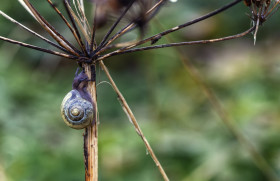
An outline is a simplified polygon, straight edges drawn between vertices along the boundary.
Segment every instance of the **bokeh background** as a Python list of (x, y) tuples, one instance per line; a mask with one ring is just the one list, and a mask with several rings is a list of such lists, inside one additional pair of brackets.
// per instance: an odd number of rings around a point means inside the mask
[[(234, 181), (238, 180), (255, 181), (270, 180), (263, 170), (257, 167), (246, 147), (242, 146), (223, 123), (201, 88), (182, 64), (179, 53), (173, 48), (141, 52), (114, 57), (105, 61), (109, 68), (116, 82), (135, 114), (140, 125), (171, 180), (190, 181)], [(63, 98), (70, 89), (77, 65), (72, 61), (9, 44), (0, 41), (0, 181), (47, 181), (51, 180), (68, 181), (84, 180), (84, 175), (82, 131), (70, 129), (64, 124), (60, 115), (60, 105)], [(271, 167), (271, 171), (280, 176), (280, 126), (279, 121), (280, 93), (280, 34), (279, 11), (259, 29), (256, 46), (252, 34), (240, 39), (212, 44), (181, 47), (182, 56), (196, 67), (208, 86), (216, 95), (233, 124), (261, 154)], [(122, 109), (113, 90), (103, 72), (98, 68), (98, 105), (100, 117), (99, 136), (99, 180), (131, 181), (162, 180), (156, 167)], [(176, 41), (183, 41), (214, 38), (238, 33), (250, 28), (251, 22), (247, 14), (249, 9), (242, 3), (223, 13), (205, 21), (170, 35)], [(179, 0), (178, 2), (167, 4), (147, 29), (147, 36), (161, 31), (161, 27), (170, 28), (204, 14), (229, 2), (224, 0), (208, 1), (203, 0), (189, 1)], [(44, 35), (48, 36), (17, 1), (1, 0), (0, 9), (29, 27)], [(0, 35), (48, 48), (50, 47), (0, 16)], [(42, 14), (61, 32), (72, 38), (57, 16), (49, 7), (46, 1), (32, 1)], [(128, 34), (127, 39), (134, 38), (137, 32)], [(57, 6), (63, 9), (61, 2), (57, 0)], [(103, 29), (97, 34), (101, 38)], [(87, 4), (88, 10), (91, 4)], [(162, 43), (167, 41), (162, 39)]]

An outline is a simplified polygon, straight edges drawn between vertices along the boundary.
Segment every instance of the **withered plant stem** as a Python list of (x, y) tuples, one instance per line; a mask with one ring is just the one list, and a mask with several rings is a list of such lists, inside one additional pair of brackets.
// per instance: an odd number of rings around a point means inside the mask
[(128, 104), (120, 91), (116, 85), (109, 72), (109, 71), (103, 62), (104, 61), (100, 61), (100, 65), (101, 67), (104, 71), (117, 95), (122, 107), (129, 118), (131, 122), (134, 126), (137, 133), (141, 138), (143, 141), (146, 147), (146, 148), (160, 172), (160, 173), (165, 181), (169, 181), (169, 179), (162, 166), (156, 156), (151, 147), (149, 143), (145, 137), (134, 115)]
[(91, 96), (93, 103), (95, 107), (95, 111), (93, 124), (92, 124), (85, 129), (84, 138), (84, 152), (85, 172), (85, 181), (98, 181), (98, 115), (97, 104), (96, 83), (95, 76), (96, 74), (95, 69), (95, 65), (84, 64), (85, 71), (87, 75), (90, 79), (95, 79), (90, 81), (89, 80), (88, 90)]

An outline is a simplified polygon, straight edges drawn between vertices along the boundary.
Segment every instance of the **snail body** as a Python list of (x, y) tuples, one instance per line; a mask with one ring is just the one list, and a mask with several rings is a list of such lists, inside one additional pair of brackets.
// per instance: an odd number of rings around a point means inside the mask
[(83, 70), (80, 74), (77, 74), (77, 71), (73, 83), (73, 88), (64, 98), (61, 105), (61, 114), (64, 121), (69, 127), (76, 129), (81, 129), (85, 128), (91, 124), (93, 122), (94, 118), (95, 109), (92, 101), (91, 100), (90, 96), (87, 91), (87, 86), (88, 78), (86, 74), (85, 74)]

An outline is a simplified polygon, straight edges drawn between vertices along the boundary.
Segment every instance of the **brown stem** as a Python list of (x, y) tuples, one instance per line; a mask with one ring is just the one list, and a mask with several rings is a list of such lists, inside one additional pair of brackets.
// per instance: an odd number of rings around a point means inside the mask
[(32, 49), (47, 53), (59, 56), (70, 59), (77, 59), (77, 57), (75, 56), (64, 53), (59, 52), (43, 48), (33, 45), (25, 43), (11, 39), (1, 36), (0, 35), (0, 40), (5, 41), (9, 43), (15, 44), (18, 45)]
[[(109, 57), (122, 54), (131, 53), (141, 51), (156, 49), (171, 47), (176, 47), (189, 45), (204, 44), (219, 42), (234, 39), (239, 38), (244, 36), (248, 34), (256, 29), (256, 26), (254, 26), (244, 32), (238, 34), (220, 38), (205, 40), (200, 40), (184, 42), (174, 43), (165, 44), (150, 46), (138, 48), (128, 48), (126, 51), (126, 47), (114, 51), (99, 57), (96, 61), (100, 61)], [(133, 46), (135, 45), (130, 45)]]
[(166, 173), (151, 147), (148, 141), (144, 135), (133, 113), (125, 99), (122, 94), (119, 90), (111, 76), (107, 68), (101, 59), (100, 64), (101, 68), (103, 69), (117, 95), (123, 109), (129, 118), (131, 122), (134, 126), (137, 133), (141, 138), (143, 141), (147, 150), (152, 158), (154, 162), (158, 168), (164, 180), (165, 181), (169, 181), (169, 179)]
[[(110, 56), (118, 54), (123, 54), (122, 52), (131, 50), (133, 48), (140, 45), (150, 42), (153, 44), (157, 42), (162, 37), (166, 35), (179, 30), (188, 26), (190, 26), (197, 23), (207, 19), (220, 13), (232, 7), (242, 1), (243, 0), (236, 0), (224, 6), (209, 13), (198, 18), (192, 20), (180, 25), (167, 30), (160, 33), (154, 35), (143, 40), (139, 41), (134, 44), (127, 47), (122, 48), (115, 51), (107, 54), (99, 58), (104, 59)], [(118, 33), (113, 37), (112, 41), (114, 41), (115, 36), (119, 37), (120, 36), (130, 30), (131, 27), (132, 29), (134, 24), (132, 24), (134, 23), (130, 24)], [(105, 47), (111, 43), (111, 38), (108, 43), (107, 43)], [(98, 55), (103, 52), (102, 50), (97, 53), (97, 55)], [(137, 51), (140, 51), (138, 48)]]
[(84, 68), (87, 75), (92, 81), (90, 81), (88, 86), (88, 90), (91, 96), (93, 103), (95, 107), (94, 122), (93, 120), (92, 124), (85, 129), (84, 138), (84, 152), (85, 172), (85, 181), (98, 181), (98, 133), (97, 104), (96, 84), (95, 77), (96, 73), (95, 72), (95, 65), (92, 65), (84, 64)]

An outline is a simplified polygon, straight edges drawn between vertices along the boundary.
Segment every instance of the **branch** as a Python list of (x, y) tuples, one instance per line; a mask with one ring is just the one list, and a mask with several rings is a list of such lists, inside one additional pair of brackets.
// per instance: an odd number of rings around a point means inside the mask
[(203, 44), (212, 43), (229, 40), (238, 38), (242, 37), (255, 30), (256, 26), (254, 26), (244, 32), (236, 35), (233, 35), (221, 38), (206, 40), (201, 40), (185, 42), (174, 43), (158, 45), (145, 47), (137, 48), (126, 50), (120, 49), (113, 52), (107, 54), (103, 56), (101, 56), (96, 60), (100, 61), (106, 58), (117, 55), (123, 54), (130, 53), (147, 50), (163, 48), (171, 47), (175, 47), (187, 45)]
[(135, 0), (131, 0), (130, 4), (126, 7), (126, 8), (121, 14), (119, 17), (112, 26), (106, 34), (100, 44), (97, 49), (100, 49), (104, 47), (104, 45), (111, 34), (122, 19), (128, 11), (133, 4)]
[[(73, 29), (67, 20), (59, 10), (52, 2), (51, 0), (47, 0), (48, 2), (51, 6), (61, 18), (67, 26), (72, 33), (79, 45), (80, 45), (81, 49), (85, 51), (85, 47), (82, 41), (79, 33), (78, 32), (77, 28), (74, 26), (75, 29)], [(72, 19), (71, 20), (72, 22)]]
[(77, 59), (77, 57), (75, 56), (71, 56), (73, 55), (66, 54), (59, 52), (47, 49), (46, 49), (36, 46), (21, 42), (7, 38), (0, 36), (0, 40), (2, 40), (10, 43), (19, 45), (25, 47), (36, 50), (47, 53), (59, 56), (70, 59)]
[(79, 56), (79, 54), (80, 52), (65, 39), (60, 33), (56, 31), (54, 27), (49, 24), (40, 14), (33, 6), (29, 1), (30, 0), (23, 0), (26, 6), (29, 10), (29, 11), (46, 31), (63, 47), (73, 54), (74, 55)]
[(76, 40), (85, 54), (86, 55), (87, 55), (87, 51), (80, 34), (78, 29), (75, 23), (75, 21), (71, 13), (71, 8), (69, 4), (70, 3), (66, 1), (68, 0), (64, 0), (64, 5), (67, 13), (73, 26), (73, 29), (67, 21), (63, 16), (61, 16), (63, 20), (64, 20), (66, 24), (69, 28), (74, 36)]
[(65, 52), (69, 52), (67, 50), (51, 41), (39, 34), (30, 29), (17, 21), (9, 16), (5, 13), (0, 10), (0, 14), (8, 20), (15, 24), (19, 26), (30, 33), (38, 37), (51, 45)]
[[(157, 34), (140, 41), (134, 44), (115, 51), (111, 53), (116, 53), (123, 52), (123, 51), (131, 49), (137, 46), (141, 45), (145, 43), (150, 42), (153, 44), (158, 41), (161, 37), (173, 32), (177, 31), (181, 29), (199, 22), (209, 18), (222, 12), (232, 7), (242, 1), (243, 0), (236, 0), (226, 5), (207, 14), (195, 19), (188, 22), (172, 28), (163, 32)], [(127, 25), (124, 29), (119, 32), (113, 37), (112, 41), (119, 37), (121, 35), (133, 28), (134, 23), (130, 23), (132, 24)], [(104, 51), (101, 51), (96, 54), (99, 55)], [(109, 40), (108, 44), (111, 43), (111, 40)]]
[(94, 15), (92, 26), (91, 37), (90, 46), (89, 53), (91, 54), (93, 51), (93, 47), (95, 50), (97, 46), (95, 37), (96, 35), (96, 28), (97, 30), (96, 24), (97, 10), (97, 6), (96, 8), (95, 6)]
[[(110, 44), (121, 36), (130, 31), (134, 29), (136, 26), (135, 22), (131, 22), (114, 35), (113, 37), (108, 40), (104, 46), (105, 48), (110, 45)], [(166, 0), (159, 0), (159, 2), (158, 2), (152, 7), (147, 11), (146, 15), (148, 15), (152, 13), (154, 11), (160, 8)], [(102, 53), (104, 51), (102, 48), (100, 52), (97, 53)], [(153, 16), (154, 15), (150, 16), (153, 17)]]

